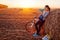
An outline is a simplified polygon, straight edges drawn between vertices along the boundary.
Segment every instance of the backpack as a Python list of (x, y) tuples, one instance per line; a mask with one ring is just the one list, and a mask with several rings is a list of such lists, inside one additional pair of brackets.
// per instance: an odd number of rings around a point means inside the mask
[(41, 20), (43, 20), (43, 15), (40, 15), (39, 18)]

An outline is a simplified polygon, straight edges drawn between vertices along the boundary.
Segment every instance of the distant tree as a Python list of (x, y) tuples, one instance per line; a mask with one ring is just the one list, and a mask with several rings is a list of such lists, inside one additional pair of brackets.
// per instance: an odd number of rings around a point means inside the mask
[(8, 8), (8, 6), (6, 5), (0, 4), (0, 8)]

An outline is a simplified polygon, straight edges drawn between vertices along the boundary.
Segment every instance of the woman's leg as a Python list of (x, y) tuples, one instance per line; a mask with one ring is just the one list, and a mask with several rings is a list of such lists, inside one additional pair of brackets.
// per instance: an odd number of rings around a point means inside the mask
[(41, 21), (39, 25), (39, 27), (38, 34), (40, 32), (41, 28), (43, 25), (45, 21)]
[(39, 35), (39, 28), (38, 27), (40, 23), (40, 19), (35, 25), (36, 30), (38, 35)]

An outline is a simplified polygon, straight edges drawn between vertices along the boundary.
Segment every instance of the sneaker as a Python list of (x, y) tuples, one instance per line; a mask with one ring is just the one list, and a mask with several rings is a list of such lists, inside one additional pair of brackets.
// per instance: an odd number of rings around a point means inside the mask
[(36, 37), (36, 36), (40, 36), (36, 33), (38, 32), (36, 32), (32, 35)]

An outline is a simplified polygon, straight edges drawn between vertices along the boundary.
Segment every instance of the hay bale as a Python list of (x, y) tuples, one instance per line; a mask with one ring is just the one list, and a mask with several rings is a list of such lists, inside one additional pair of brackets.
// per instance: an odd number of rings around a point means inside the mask
[(0, 4), (0, 9), (3, 8), (8, 8), (8, 6), (6, 5)]
[(52, 11), (48, 17), (47, 18), (44, 25), (42, 26), (45, 28), (45, 32), (49, 34), (50, 34), (53, 39), (54, 40), (60, 40), (60, 9), (55, 9), (57, 10)]

